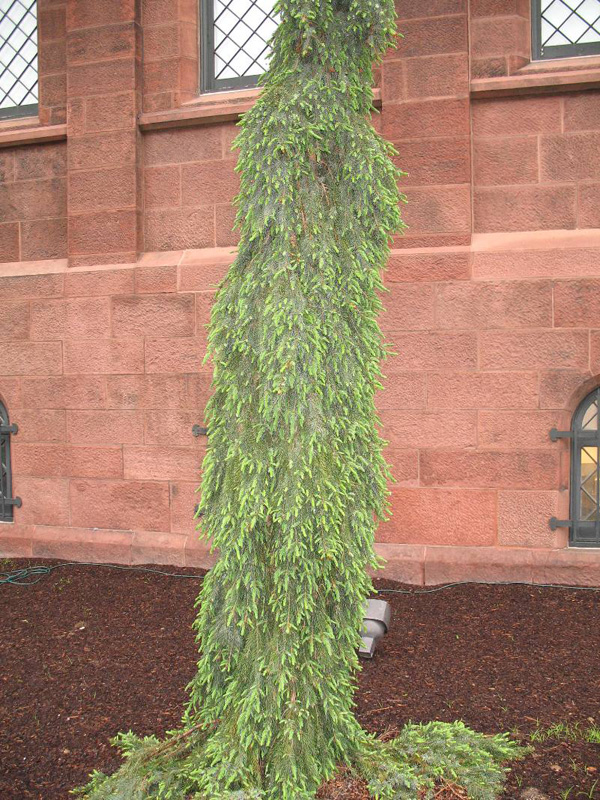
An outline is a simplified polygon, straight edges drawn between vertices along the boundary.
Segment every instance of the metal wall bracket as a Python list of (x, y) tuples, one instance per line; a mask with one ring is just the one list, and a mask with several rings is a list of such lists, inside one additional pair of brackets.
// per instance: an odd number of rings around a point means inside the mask
[(560, 520), (553, 516), (549, 521), (549, 525), (551, 530), (555, 531), (559, 528), (570, 528), (572, 525), (572, 520)]
[(193, 436), (197, 438), (200, 436), (206, 436), (208, 433), (208, 429), (207, 427), (203, 427), (198, 424), (195, 424), (192, 428), (192, 432)]
[(19, 496), (14, 498), (4, 498), (2, 502), (3, 502), (3, 505), (8, 506), (14, 506), (18, 508), (22, 507), (22, 500)]
[(550, 438), (554, 443), (560, 439), (569, 439), (573, 438), (573, 431), (560, 431), (555, 428), (552, 428), (549, 433)]
[(18, 433), (18, 425), (14, 423), (7, 426), (5, 425), (0, 425), (0, 434), (14, 434)]

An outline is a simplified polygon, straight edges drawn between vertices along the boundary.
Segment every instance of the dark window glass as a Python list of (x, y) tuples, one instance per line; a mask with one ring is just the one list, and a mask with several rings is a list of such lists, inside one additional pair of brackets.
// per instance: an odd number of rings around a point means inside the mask
[(268, 42), (277, 26), (277, 18), (273, 11), (275, 0), (201, 0), (200, 10), (201, 26), (201, 87), (203, 92), (256, 86), (258, 77), (267, 69), (269, 50)]
[(600, 54), (600, 0), (533, 0), (532, 9), (532, 17), (533, 59), (547, 59)]
[(588, 547), (600, 547), (600, 428), (599, 424), (600, 402), (600, 387), (585, 398), (577, 410), (573, 418), (572, 435), (571, 530), (571, 544), (575, 546)]

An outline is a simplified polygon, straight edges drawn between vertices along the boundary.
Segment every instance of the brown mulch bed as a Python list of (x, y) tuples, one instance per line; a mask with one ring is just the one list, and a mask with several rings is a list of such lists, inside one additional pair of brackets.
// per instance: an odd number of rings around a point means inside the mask
[[(112, 772), (120, 760), (107, 742), (117, 731), (132, 729), (141, 734), (162, 733), (178, 726), (188, 683), (195, 670), (196, 650), (191, 627), (198, 582), (133, 571), (80, 566), (57, 569), (32, 587), (0, 585), (0, 799), (5, 800), (67, 800), (69, 789), (84, 782), (93, 767)], [(393, 609), (392, 627), (373, 660), (364, 664), (357, 695), (359, 720), (369, 730), (390, 735), (407, 721), (458, 720), (484, 732), (513, 731), (526, 744), (535, 728), (559, 723), (600, 724), (600, 593), (522, 586), (492, 586), (468, 585), (428, 594), (385, 594)], [(600, 798), (600, 744), (551, 739), (534, 745), (535, 751), (512, 769), (503, 798), (520, 798), (524, 790), (533, 786), (552, 799)], [(341, 777), (320, 791), (321, 799), (364, 800), (367, 796), (361, 783)], [(52, 562), (13, 560), (0, 562), (0, 570)], [(380, 579), (376, 587), (402, 588)], [(165, 567), (166, 571), (202, 573)]]

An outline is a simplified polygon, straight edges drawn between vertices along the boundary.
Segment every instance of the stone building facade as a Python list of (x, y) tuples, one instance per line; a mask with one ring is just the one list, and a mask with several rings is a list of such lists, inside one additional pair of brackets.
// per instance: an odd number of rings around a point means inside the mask
[[(378, 530), (378, 549), (388, 560), (388, 576), (418, 584), (470, 579), (600, 584), (600, 538), (578, 547), (566, 526), (550, 527), (549, 520), (569, 521), (582, 476), (573, 467), (574, 439), (549, 437), (551, 429), (570, 431), (575, 409), (600, 383), (600, 54), (534, 60), (531, 45), (536, 3), (521, 0), (398, 0), (399, 26), (405, 37), (377, 72), (374, 124), (397, 148), (405, 177), (407, 235), (395, 240), (388, 267), (383, 328), (396, 353), (385, 365), (386, 382), (379, 403), (396, 483), (390, 488), (394, 516)], [(202, 364), (213, 289), (231, 262), (236, 243), (231, 202), (239, 188), (231, 146), (239, 116), (254, 103), (256, 88), (200, 93), (199, 0), (38, 0), (39, 115), (0, 121), (0, 401), (5, 410), (5, 440), (10, 449), (11, 504), (0, 527), (0, 555), (204, 565), (211, 562), (206, 546), (198, 541), (193, 516), (205, 438), (192, 435), (210, 391), (210, 373)]]

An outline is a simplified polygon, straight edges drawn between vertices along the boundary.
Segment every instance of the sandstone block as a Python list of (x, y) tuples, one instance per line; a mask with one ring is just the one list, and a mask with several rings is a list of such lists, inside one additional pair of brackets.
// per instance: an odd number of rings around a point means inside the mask
[(31, 409), (36, 409), (103, 408), (106, 402), (106, 393), (103, 379), (95, 376), (62, 376), (60, 377), (24, 378), (22, 382), (23, 407)]
[(558, 492), (548, 491), (499, 491), (499, 525), (498, 540), (501, 545), (524, 547), (549, 548), (556, 547), (557, 534), (550, 529), (549, 520), (552, 516), (557, 516), (558, 500)]
[(148, 335), (159, 336), (193, 336), (195, 329), (195, 319), (194, 296), (190, 294), (165, 294), (151, 295), (142, 295), (121, 296), (112, 298), (112, 325), (113, 335), (117, 337), (140, 337)]
[(392, 489), (392, 509), (396, 508), (402, 516), (402, 525), (398, 525), (393, 538), (388, 538), (387, 524), (380, 526), (377, 540), (402, 543), (436, 545), (462, 545), (480, 546), (493, 544), (496, 540), (497, 519), (496, 508), (496, 492), (486, 490), (439, 489), (418, 488)]
[(426, 486), (469, 487), (511, 489), (540, 489), (557, 490), (559, 483), (559, 453), (552, 451), (540, 450), (490, 451), (442, 450), (438, 451), (430, 450), (421, 453), (420, 474), (422, 484)]
[(480, 336), (480, 364), (483, 369), (498, 370), (561, 369), (585, 369), (588, 365), (588, 335), (586, 331), (555, 330), (511, 331), (481, 331)]
[(125, 446), (123, 450), (124, 466), (124, 474), (127, 479), (154, 480), (174, 480), (193, 481), (199, 478), (203, 454), (198, 448), (190, 447), (158, 446)]
[(73, 374), (117, 374), (140, 373), (144, 372), (144, 338), (129, 338), (127, 339), (101, 339), (64, 341), (64, 350), (65, 372)]
[(186, 375), (123, 375), (121, 376), (109, 376), (107, 380), (108, 404), (109, 408), (118, 408), (135, 409), (139, 408), (160, 409), (182, 408), (187, 406), (187, 388)]
[(141, 444), (144, 439), (144, 423), (143, 416), (138, 412), (134, 411), (80, 410), (67, 411), (68, 441), (75, 444)]
[(77, 480), (71, 482), (70, 488), (72, 524), (84, 527), (124, 530), (146, 530), (167, 531), (169, 526), (169, 492), (168, 483), (152, 481), (115, 481)]

